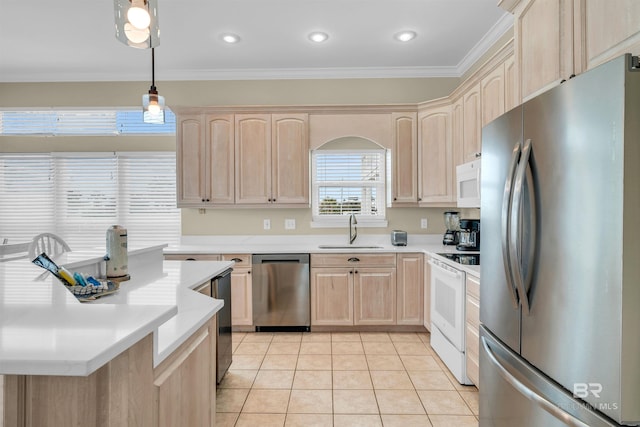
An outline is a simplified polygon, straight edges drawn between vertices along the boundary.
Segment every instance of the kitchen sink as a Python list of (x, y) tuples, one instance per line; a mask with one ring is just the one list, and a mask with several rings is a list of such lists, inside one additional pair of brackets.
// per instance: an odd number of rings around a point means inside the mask
[(318, 248), (321, 249), (383, 249), (383, 246), (367, 245), (319, 245)]

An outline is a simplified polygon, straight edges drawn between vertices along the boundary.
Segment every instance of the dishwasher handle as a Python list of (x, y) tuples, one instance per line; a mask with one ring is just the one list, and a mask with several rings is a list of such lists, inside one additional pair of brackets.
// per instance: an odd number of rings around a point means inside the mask
[(256, 265), (257, 264), (286, 263), (309, 264), (310, 257), (309, 254), (254, 254), (252, 257), (252, 264)]

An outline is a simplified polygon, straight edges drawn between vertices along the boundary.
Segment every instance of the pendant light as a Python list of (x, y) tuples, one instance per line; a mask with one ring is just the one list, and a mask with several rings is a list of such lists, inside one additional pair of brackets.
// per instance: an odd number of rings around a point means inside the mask
[(158, 95), (157, 89), (155, 85), (154, 52), (156, 48), (152, 48), (152, 82), (148, 94), (144, 94), (142, 97), (143, 113), (143, 119), (144, 123), (157, 124), (165, 124), (165, 100), (163, 96)]
[(132, 47), (144, 49), (157, 47), (160, 43), (160, 33), (158, 23), (157, 0), (114, 0), (115, 24), (115, 28), (116, 38), (123, 43)]

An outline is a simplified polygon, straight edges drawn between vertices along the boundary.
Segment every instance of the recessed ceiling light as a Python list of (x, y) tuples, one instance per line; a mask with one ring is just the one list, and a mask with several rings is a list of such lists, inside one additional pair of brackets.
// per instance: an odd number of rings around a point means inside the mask
[(314, 42), (319, 43), (323, 42), (327, 40), (329, 36), (325, 33), (321, 32), (313, 32), (308, 35), (310, 40)]
[(416, 32), (412, 31), (403, 31), (398, 33), (393, 37), (399, 41), (403, 42), (407, 42), (417, 37), (417, 36)]
[(240, 41), (240, 37), (239, 36), (234, 34), (229, 33), (227, 34), (223, 34), (222, 39), (224, 42), (232, 44)]

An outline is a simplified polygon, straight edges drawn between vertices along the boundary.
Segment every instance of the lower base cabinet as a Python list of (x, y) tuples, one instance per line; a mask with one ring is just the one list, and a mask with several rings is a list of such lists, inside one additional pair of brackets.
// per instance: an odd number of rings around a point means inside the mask
[(251, 254), (222, 254), (222, 260), (235, 262), (231, 276), (232, 326), (249, 327), (253, 325), (252, 288)]
[(4, 375), (3, 411), (0, 425), (15, 427), (115, 426), (122, 427), (143, 427), (186, 426), (215, 427), (216, 371), (215, 334), (217, 321), (214, 316), (156, 368), (153, 367), (153, 336), (150, 334), (87, 377), (32, 375)]
[[(347, 254), (311, 254), (311, 326), (369, 326), (422, 325), (422, 295), (423, 289), (422, 266), (422, 254), (405, 254), (385, 253), (379, 254), (359, 253)], [(396, 265), (401, 265), (402, 272), (398, 274)]]
[(479, 327), (480, 323), (479, 318), (480, 279), (474, 276), (467, 274), (466, 279), (466, 315), (465, 334), (466, 350), (465, 354), (466, 360), (466, 369), (468, 378), (479, 388)]

